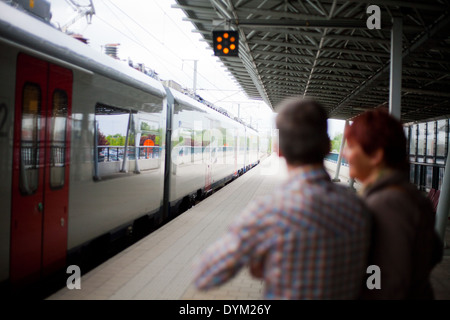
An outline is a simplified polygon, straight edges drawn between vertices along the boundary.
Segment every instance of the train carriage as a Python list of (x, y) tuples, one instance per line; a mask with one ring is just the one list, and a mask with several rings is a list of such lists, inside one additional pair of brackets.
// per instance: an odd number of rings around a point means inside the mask
[(158, 81), (112, 58), (97, 52), (39, 20), (0, 2), (0, 84), (0, 201), (2, 208), (0, 215), (0, 282), (18, 286), (39, 280), (60, 270), (66, 265), (68, 255), (77, 256), (90, 243), (99, 238), (110, 240), (126, 235), (152, 220), (161, 223), (192, 204), (194, 198), (201, 197), (224, 184), (257, 163), (264, 154), (259, 148), (258, 132), (172, 89), (166, 88)]

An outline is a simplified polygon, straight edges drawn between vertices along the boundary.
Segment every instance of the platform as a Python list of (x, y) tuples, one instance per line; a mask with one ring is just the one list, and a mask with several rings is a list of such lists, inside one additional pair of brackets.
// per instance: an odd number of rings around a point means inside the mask
[[(64, 288), (47, 298), (51, 300), (68, 299), (159, 299), (182, 300), (244, 300), (248, 299), (253, 300), (262, 299), (263, 283), (251, 277), (247, 269), (240, 272), (233, 280), (218, 288), (205, 291), (197, 291), (192, 283), (193, 277), (192, 265), (199, 253), (208, 245), (224, 233), (228, 225), (243, 208), (255, 197), (269, 193), (287, 178), (286, 164), (282, 161), (276, 166), (276, 157), (272, 156), (239, 178), (154, 232), (81, 277), (81, 290), (71, 290)], [(450, 299), (450, 253), (448, 252), (443, 262), (434, 271), (432, 277), (437, 299)], [(333, 167), (327, 165), (330, 176), (334, 176)]]

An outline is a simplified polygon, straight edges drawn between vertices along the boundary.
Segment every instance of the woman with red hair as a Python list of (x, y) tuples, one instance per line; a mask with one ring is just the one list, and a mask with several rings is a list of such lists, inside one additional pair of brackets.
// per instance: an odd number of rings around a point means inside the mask
[(351, 126), (347, 127), (345, 134), (347, 144), (344, 150), (344, 157), (348, 160), (350, 177), (359, 180), (363, 186), (360, 193), (373, 213), (372, 241), (368, 264), (379, 266), (381, 273), (381, 289), (369, 289), (365, 286), (362, 299), (433, 299), (433, 294), (429, 277), (432, 269), (442, 256), (442, 244), (434, 230), (434, 215), (431, 202), (417, 190), (415, 186), (409, 183), (409, 166), (406, 149), (406, 138), (401, 123), (382, 109), (368, 111), (355, 118)]

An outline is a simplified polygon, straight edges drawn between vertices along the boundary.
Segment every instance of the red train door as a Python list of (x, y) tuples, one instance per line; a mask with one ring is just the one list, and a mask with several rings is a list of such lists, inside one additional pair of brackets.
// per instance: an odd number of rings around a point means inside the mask
[(42, 274), (46, 274), (64, 265), (67, 245), (67, 206), (68, 200), (70, 127), (72, 78), (71, 71), (24, 54), (19, 54), (17, 62), (16, 79), (16, 94), (14, 138), (12, 196), (10, 270), (10, 280), (15, 285), (30, 283), (40, 278)]
[(43, 220), (42, 269), (44, 277), (65, 266), (67, 247), (67, 235), (69, 176), (70, 146), (72, 86), (73, 79), (71, 70), (50, 64), (49, 68), (48, 97), (46, 135), (47, 139), (45, 157), (45, 176), (44, 199), (45, 206)]

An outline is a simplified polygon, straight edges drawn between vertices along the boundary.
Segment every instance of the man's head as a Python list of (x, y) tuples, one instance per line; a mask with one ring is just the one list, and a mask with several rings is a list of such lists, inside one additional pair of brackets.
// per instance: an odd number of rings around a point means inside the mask
[(284, 100), (280, 105), (278, 110), (280, 110), (276, 119), (276, 126), (279, 131), (279, 145), (280, 153), (286, 160), (288, 164), (296, 166), (299, 165), (322, 163), (325, 156), (330, 150), (330, 141), (327, 132), (327, 114), (324, 108), (318, 103), (312, 100), (295, 97)]

